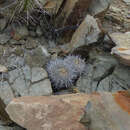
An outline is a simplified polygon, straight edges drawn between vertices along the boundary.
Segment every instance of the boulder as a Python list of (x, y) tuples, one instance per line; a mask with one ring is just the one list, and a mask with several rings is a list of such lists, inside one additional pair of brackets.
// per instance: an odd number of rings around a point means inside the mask
[(72, 37), (70, 44), (70, 48), (73, 49), (77, 48), (84, 45), (88, 45), (96, 42), (100, 39), (103, 34), (103, 33), (98, 24), (96, 20), (93, 16), (87, 15), (83, 22), (81, 24), (75, 32)]
[(23, 97), (15, 99), (7, 106), (6, 110), (12, 120), (17, 123), (23, 127), (28, 129), (29, 130), (46, 130), (44, 129), (53, 130), (86, 130), (84, 125), (79, 122), (81, 118), (81, 117), (84, 113), (84, 109), (85, 105), (86, 104), (89, 97), (87, 96), (89, 95), (79, 94), (70, 94), (68, 95), (48, 96), (40, 96), (34, 97), (36, 96), (28, 97)]
[(70, 94), (66, 95), (50, 96), (46, 96), (34, 97), (36, 96), (28, 97), (22, 97), (12, 100), (8, 106), (7, 106), (6, 110), (12, 120), (28, 130), (43, 130), (47, 129), (52, 130), (103, 130), (129, 130), (130, 126), (130, 92), (128, 91), (120, 91), (116, 93), (110, 93), (106, 92), (102, 93), (93, 93), (89, 95), (85, 94)]
[(113, 94), (111, 93), (107, 93), (93, 94), (88, 102), (88, 103), (86, 106), (85, 114), (84, 116), (81, 120), (81, 122), (85, 124), (90, 130), (129, 130), (130, 126), (130, 93), (126, 91), (120, 91), (118, 92)]

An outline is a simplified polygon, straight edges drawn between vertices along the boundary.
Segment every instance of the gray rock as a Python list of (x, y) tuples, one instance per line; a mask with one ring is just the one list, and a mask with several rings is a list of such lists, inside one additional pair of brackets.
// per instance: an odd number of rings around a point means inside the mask
[(9, 41), (11, 37), (5, 33), (1, 34), (0, 35), (0, 44), (5, 44)]
[(114, 78), (113, 75), (111, 75), (107, 77), (100, 82), (97, 89), (98, 92), (105, 91), (112, 92), (116, 92), (122, 90), (124, 90), (124, 88), (120, 85), (117, 83), (120, 82), (119, 78), (116, 82), (115, 76)]
[(8, 127), (10, 126), (4, 126), (0, 125), (0, 130), (25, 130), (25, 129), (18, 126)]
[(103, 33), (100, 29), (96, 20), (93, 16), (87, 15), (83, 22), (82, 22), (78, 28), (75, 32), (72, 37), (72, 39), (70, 43), (70, 49), (74, 49), (80, 47), (84, 45), (88, 45), (98, 41), (98, 40), (102, 35)]
[(8, 42), (13, 45), (14, 45), (18, 43), (18, 41), (13, 39), (12, 39)]
[(118, 62), (113, 57), (109, 56), (99, 56), (101, 57), (96, 57), (96, 59), (93, 65), (89, 64), (87, 66), (87, 74), (79, 78), (79, 80), (77, 82), (76, 87), (82, 92), (89, 93), (93, 92), (98, 91), (98, 92), (103, 91), (115, 92), (121, 90), (125, 90), (130, 89), (130, 79), (129, 81), (130, 73), (130, 68), (126, 66), (119, 64), (118, 66)]
[(29, 95), (32, 96), (42, 96), (51, 95), (52, 94), (52, 90), (50, 81), (51, 80), (48, 79), (44, 80), (40, 82), (36, 83), (32, 85), (29, 91)]
[(30, 82), (32, 77), (31, 68), (29, 66), (25, 65), (26, 66), (22, 67), (22, 72), (25, 76), (26, 81), (27, 80), (30, 80)]
[(5, 126), (1, 126), (0, 124), (0, 130), (11, 130), (11, 127)]
[[(87, 65), (87, 69), (86, 72), (88, 73), (80, 77), (78, 81), (77, 82), (76, 87), (77, 87), (79, 91), (87, 93), (89, 93), (101, 90), (101, 91), (110, 91), (112, 90), (112, 88), (109, 90), (109, 87), (111, 86), (108, 86), (109, 84), (109, 79), (108, 82), (101, 83), (101, 81), (105, 79), (107, 80), (107, 76), (108, 78), (110, 74), (111, 75), (114, 69), (114, 68), (117, 64), (117, 62), (115, 58), (110, 56), (111, 55), (105, 55), (107, 56), (103, 55), (105, 56), (96, 56), (95, 59), (96, 59), (93, 64), (89, 64)], [(104, 84), (108, 84), (108, 85), (107, 86), (103, 86)]]
[(25, 65), (25, 63), (24, 58), (20, 57), (21, 56), (17, 56), (13, 54), (7, 58), (7, 66), (11, 66), (14, 67), (19, 68)]
[(19, 96), (26, 96), (28, 95), (28, 91), (31, 84), (31, 71), (29, 67), (27, 66), (26, 66), (10, 71), (9, 74), (9, 81), (13, 90), (14, 94), (16, 97)]
[(96, 86), (94, 88), (97, 86), (98, 82), (96, 80), (94, 83), (93, 78), (93, 66), (88, 64), (87, 66), (88, 70), (87, 74), (88, 73), (89, 74), (80, 77), (76, 84), (76, 86), (80, 92), (89, 93), (93, 92), (92, 91), (92, 86)]
[(20, 71), (20, 69), (16, 69), (14, 70), (13, 70), (9, 72), (9, 83), (13, 84), (12, 83), (20, 76), (18, 75), (22, 75)]
[(41, 67), (45, 65), (49, 58), (49, 54), (46, 48), (42, 46), (40, 46), (34, 50), (30, 51), (28, 51), (25, 55), (25, 60), (26, 64), (27, 64), (32, 67)]
[(18, 40), (11, 39), (9, 42), (10, 44), (15, 45), (22, 45), (26, 43), (26, 41), (25, 40), (21, 40), (17, 41)]
[(1, 20), (0, 18), (0, 31), (1, 31), (5, 28), (7, 23), (6, 19), (2, 18)]
[(30, 81), (25, 79), (25, 76), (24, 75), (20, 75), (20, 76), (16, 78), (16, 79), (11, 86), (15, 92), (15, 96), (17, 97), (18, 96), (28, 96), (29, 93), (28, 92), (30, 84)]
[(14, 96), (11, 88), (7, 81), (2, 82), (1, 80), (0, 87), (0, 98), (3, 100), (6, 105), (14, 98)]
[(27, 49), (32, 49), (36, 48), (39, 44), (39, 41), (36, 39), (29, 37), (28, 36), (26, 43), (26, 45), (25, 45)]
[(130, 89), (130, 79), (129, 81), (130, 73), (130, 68), (128, 66), (120, 65), (116, 67), (112, 75), (113, 77), (113, 81), (112, 79), (113, 83), (112, 81), (113, 86), (118, 86), (124, 89)]
[(42, 35), (42, 31), (40, 27), (41, 26), (37, 26), (36, 30), (36, 34), (40, 37)]
[(32, 70), (32, 77), (31, 81), (32, 83), (35, 82), (39, 81), (48, 77), (48, 75), (46, 71), (44, 69), (36, 67), (33, 67)]
[(15, 97), (22, 96), (26, 96), (30, 95), (33, 96), (50, 95), (52, 94), (52, 91), (51, 84), (48, 78), (47, 78), (48, 76), (46, 71), (42, 68), (37, 67), (33, 67), (32, 69), (28, 66), (27, 65), (18, 69), (13, 70), (9, 72), (9, 82), (11, 85), (11, 87), (13, 90)]
[(108, 9), (111, 3), (111, 0), (96, 0), (92, 1), (89, 7), (89, 13), (94, 16), (96, 15), (100, 15), (102, 13), (106, 12)]

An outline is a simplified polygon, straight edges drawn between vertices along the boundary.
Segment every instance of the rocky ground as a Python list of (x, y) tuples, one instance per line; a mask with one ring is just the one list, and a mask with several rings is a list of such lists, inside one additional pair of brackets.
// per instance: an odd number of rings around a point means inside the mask
[[(88, 125), (90, 122), (85, 117), (85, 126), (79, 122), (84, 113), (83, 109), (90, 99), (94, 105), (89, 109), (86, 108), (93, 122), (89, 129), (96, 130), (97, 124), (104, 124), (97, 129), (104, 130), (108, 129), (111, 130), (129, 130), (130, 124), (126, 121), (130, 119), (129, 114), (124, 113), (124, 109), (130, 114), (130, 101), (129, 96), (123, 96), (120, 107), (116, 105), (116, 100), (110, 92), (116, 92), (122, 90), (126, 90), (130, 89), (130, 46), (130, 0), (113, 0), (109, 8), (109, 1), (105, 3), (103, 0), (98, 0), (101, 2), (93, 3), (89, 7), (88, 11), (84, 19), (73, 34), (71, 40), (65, 44), (66, 35), (64, 39), (60, 34), (56, 37), (51, 31), (45, 32), (45, 27), (43, 19), (40, 19), (40, 23), (36, 26), (27, 26), (23, 24), (19, 26), (14, 23), (7, 26), (8, 19), (0, 15), (0, 93), (1, 103), (4, 103), (4, 108), (7, 106), (8, 115), (4, 110), (4, 112), (8, 119), (3, 118), (2, 114), (0, 114), (1, 121), (0, 124), (0, 130), (21, 130), (25, 128), (29, 130), (45, 130), (43, 129), (52, 130), (83, 130), (88, 129)], [(77, 79), (75, 83), (70, 89), (60, 90), (56, 92), (53, 91), (52, 83), (51, 83), (46, 70), (46, 65), (49, 60), (67, 56), (69, 54), (79, 55), (85, 59), (87, 67), (84, 74)], [(112, 116), (116, 107), (119, 111), (114, 114), (120, 116), (111, 120), (108, 115)], [(92, 96), (86, 95), (94, 92), (98, 92), (101, 94)], [(124, 101), (129, 105), (121, 110), (123, 101)], [(99, 114), (103, 113), (102, 112), (108, 116), (103, 115), (98, 123)], [(103, 105), (104, 109), (101, 111), (98, 103)], [(7, 114), (13, 121), (20, 125), (19, 126), (11, 122)], [(90, 114), (96, 109), (100, 112), (99, 113)], [(88, 93), (83, 95), (74, 94), (72, 93)], [(111, 122), (115, 123), (115, 127), (113, 129)], [(117, 120), (124, 120), (123, 124)], [(35, 96), (31, 98), (22, 96)], [(109, 120), (110, 122), (103, 122), (103, 120)], [(74, 12), (69, 12), (70, 17), (72, 13)], [(111, 114), (110, 113), (111, 108), (113, 110)], [(73, 95), (62, 95), (65, 94), (71, 94)], [(55, 111), (59, 108), (59, 112)], [(65, 24), (68, 24), (66, 19)], [(59, 95), (57, 96), (51, 96), (53, 95)], [(35, 112), (35, 115), (31, 114)], [(38, 123), (38, 125), (32, 125)], [(0, 108), (1, 111), (3, 108)]]

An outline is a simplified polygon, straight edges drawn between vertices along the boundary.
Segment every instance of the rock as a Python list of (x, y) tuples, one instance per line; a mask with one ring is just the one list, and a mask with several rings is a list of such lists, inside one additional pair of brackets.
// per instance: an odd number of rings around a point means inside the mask
[(9, 42), (9, 44), (14, 45), (22, 45), (26, 44), (26, 41), (25, 40), (21, 40), (17, 41), (18, 40), (11, 39)]
[(25, 60), (26, 64), (27, 64), (32, 67), (37, 67), (35, 66), (39, 67), (43, 67), (47, 62), (50, 56), (50, 54), (49, 54), (47, 49), (43, 46), (40, 46), (35, 49), (31, 51), (26, 52), (25, 55)]
[(1, 18), (3, 19), (0, 19), (0, 31), (1, 31), (6, 27), (7, 21), (5, 18)]
[(0, 130), (25, 130), (25, 129), (18, 126), (8, 126), (0, 125)]
[(0, 66), (0, 73), (3, 72), (7, 72), (8, 70), (5, 66), (1, 65)]
[(44, 69), (36, 67), (33, 67), (31, 73), (32, 74), (31, 78), (32, 76), (31, 81), (33, 83), (30, 88), (29, 91), (29, 95), (32, 96), (41, 96), (45, 95), (43, 96), (47, 95), (51, 95), (52, 94), (52, 90), (51, 83), (49, 79), (46, 78), (48, 78), (48, 74), (47, 73)]
[[(77, 82), (76, 84), (76, 88), (81, 92), (88, 93), (97, 92), (101, 92), (105, 91), (110, 92), (116, 92), (120, 90), (126, 90), (130, 89), (130, 84), (129, 80), (130, 72), (130, 68), (121, 64), (119, 64), (115, 58), (109, 55), (106, 55), (106, 57), (104, 53), (104, 56), (95, 56), (95, 61), (94, 59), (93, 64), (87, 64), (87, 67), (86, 74), (80, 77)], [(91, 53), (95, 55), (93, 51)], [(93, 57), (91, 56), (89, 57), (91, 57), (90, 59)]]
[(52, 94), (52, 89), (51, 84), (49, 79), (44, 79), (46, 80), (40, 81), (37, 83), (32, 84), (29, 90), (29, 95), (32, 96), (47, 96)]
[(81, 24), (75, 32), (72, 37), (72, 39), (70, 43), (70, 48), (73, 49), (77, 48), (84, 45), (88, 45), (92, 43), (99, 41), (97, 40), (102, 36), (100, 35), (104, 33), (100, 30), (100, 29), (97, 22), (96, 21), (93, 16), (87, 15), (83, 22)]
[(90, 14), (93, 16), (100, 17), (104, 17), (105, 14), (109, 8), (110, 4), (111, 4), (111, 0), (92, 0), (91, 4), (90, 4), (88, 9)]
[(0, 126), (0, 130), (11, 130), (11, 127), (5, 126)]
[(22, 96), (27, 96), (29, 95), (34, 96), (51, 95), (52, 93), (51, 83), (50, 82), (48, 78), (47, 72), (43, 69), (38, 67), (34, 67), (30, 68), (30, 67), (26, 65), (26, 66), (21, 67), (20, 69), (16, 69), (9, 72), (9, 82), (11, 85), (12, 90), (13, 88), (13, 92), (15, 96), (15, 97)]
[(1, 34), (0, 35), (0, 44), (5, 44), (9, 41), (11, 37), (5, 33)]
[[(129, 31), (130, 29), (130, 20), (125, 20), (123, 24), (125, 25), (123, 25), (125, 29)], [(129, 19), (130, 19), (130, 18), (129, 17)]]
[(20, 40), (24, 38), (29, 35), (29, 32), (26, 26), (18, 26), (14, 25), (12, 32), (13, 33), (11, 33), (14, 40)]
[(76, 94), (72, 95), (71, 94), (67, 95), (50, 96), (30, 97), (23, 97), (15, 99), (7, 106), (6, 110), (13, 121), (14, 121), (25, 128), (26, 128), (29, 130), (41, 130), (45, 129), (54, 130), (62, 130), (60, 129), (69, 130), (86, 130), (86, 128), (80, 123), (79, 122), (84, 112), (84, 108), (86, 103), (87, 103), (88, 97), (89, 99), (88, 95), (80, 94)]
[(7, 59), (7, 63), (6, 64), (7, 66), (20, 68), (25, 65), (25, 62), (23, 57), (17, 56), (15, 54), (11, 54)]
[(15, 79), (15, 80), (11, 86), (13, 89), (16, 97), (19, 96), (26, 96), (30, 93), (29, 92), (30, 81), (25, 79), (25, 78), (21, 71), (17, 72), (21, 74)]
[(37, 36), (41, 37), (40, 36), (42, 35), (42, 31), (40, 27), (41, 26), (37, 26), (36, 31)]
[(39, 41), (36, 39), (29, 37), (28, 36), (26, 43), (26, 45), (25, 45), (27, 49), (34, 49), (39, 45)]
[(39, 81), (48, 77), (48, 75), (46, 71), (44, 69), (36, 67), (33, 67), (32, 70), (31, 75), (32, 73), (32, 77), (31, 81), (32, 83), (35, 82)]
[(4, 103), (0, 97), (0, 116), (1, 122), (7, 123), (11, 123), (12, 122), (9, 117), (9, 116), (5, 110), (6, 105)]
[(125, 91), (120, 91), (120, 92), (112, 94), (110, 93), (104, 93), (96, 94), (92, 96), (91, 97), (86, 106), (85, 114), (81, 121), (82, 122), (87, 126), (85, 127), (87, 127), (92, 130), (129, 130), (130, 126), (130, 122), (129, 124), (130, 118), (130, 95)]
[[(119, 77), (118, 80), (113, 73), (114, 73), (115, 69), (114, 69), (117, 65), (118, 63), (115, 58), (109, 55), (105, 54), (100, 55), (96, 53), (95, 55), (93, 51), (91, 51), (90, 58), (90, 63), (92, 59), (93, 64), (87, 64), (86, 73), (86, 74), (80, 77), (76, 84), (76, 88), (81, 92), (90, 93), (98, 91), (111, 91), (109, 92), (116, 90), (121, 90), (125, 89), (121, 87), (117, 87), (117, 85), (113, 84), (112, 83), (113, 80), (111, 79), (115, 79), (119, 81), (119, 82), (121, 81)], [(129, 78), (127, 76), (127, 74), (130, 72), (127, 72), (125, 79)], [(124, 70), (124, 74), (127, 70), (125, 72), (125, 67)], [(110, 76), (113, 75), (113, 78)], [(128, 88), (127, 85), (126, 88)], [(112, 78), (109, 78), (110, 77)]]
[(130, 40), (130, 32), (126, 32), (128, 33), (114, 33), (110, 34), (110, 36), (113, 41), (116, 45), (117, 46), (113, 48), (111, 53), (114, 54), (119, 58), (120, 62), (126, 65), (130, 66), (130, 44), (129, 46)]
[(122, 89), (126, 90), (130, 89), (130, 81), (128, 80), (130, 75), (130, 68), (127, 66), (122, 65), (118, 65), (115, 69), (112, 75), (112, 79), (111, 84), (114, 88), (115, 85), (115, 89), (117, 87), (124, 88)]
[(10, 86), (7, 81), (5, 81), (1, 83), (0, 88), (0, 97), (6, 105), (14, 98), (13, 92)]

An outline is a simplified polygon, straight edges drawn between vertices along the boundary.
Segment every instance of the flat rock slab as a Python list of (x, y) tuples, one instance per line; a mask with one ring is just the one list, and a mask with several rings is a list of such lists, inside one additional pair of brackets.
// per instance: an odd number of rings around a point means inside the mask
[(84, 125), (80, 123), (81, 116), (84, 114), (84, 107), (88, 100), (88, 95), (82, 94), (76, 94), (74, 95), (69, 95), (53, 96), (45, 97), (47, 96), (33, 97), (23, 97), (15, 99), (8, 105), (7, 109), (6, 109), (12, 120), (14, 121), (23, 127), (28, 129), (29, 130), (86, 130)]
[(19, 98), (15, 99), (7, 106), (6, 110), (9, 115), (11, 119), (23, 127), (28, 129), (29, 130), (83, 130), (87, 130), (85, 129), (90, 128), (90, 130), (129, 130), (130, 126), (130, 92), (124, 91), (119, 91), (121, 92), (113, 93), (94, 93), (89, 95), (85, 94), (74, 94), (62, 95), (54, 96), (24, 97)]

